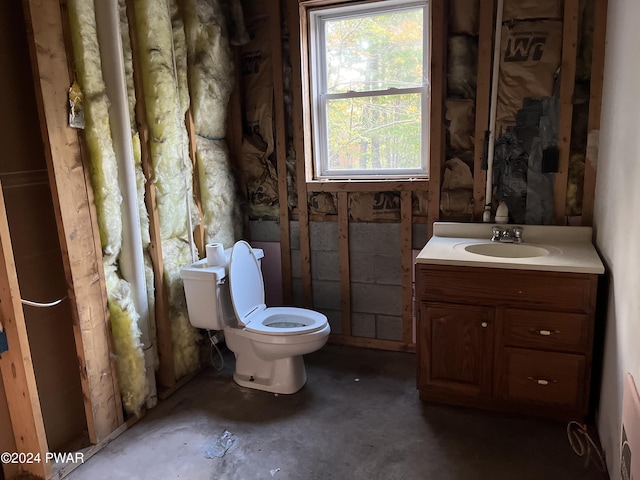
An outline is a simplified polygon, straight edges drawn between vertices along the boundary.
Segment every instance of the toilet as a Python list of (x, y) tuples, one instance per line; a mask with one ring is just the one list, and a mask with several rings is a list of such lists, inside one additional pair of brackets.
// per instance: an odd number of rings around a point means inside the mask
[(235, 354), (236, 365), (233, 377), (236, 384), (246, 387), (281, 394), (291, 394), (297, 392), (306, 383), (306, 373), (302, 356), (320, 349), (327, 341), (331, 329), (326, 316), (313, 310), (293, 307), (266, 307), (264, 285), (259, 258), (263, 256), (262, 250), (252, 248), (246, 241), (239, 241), (230, 249), (225, 250), (225, 265), (209, 265), (206, 258), (181, 269), (190, 321), (194, 327), (210, 330), (223, 330), (228, 348)]

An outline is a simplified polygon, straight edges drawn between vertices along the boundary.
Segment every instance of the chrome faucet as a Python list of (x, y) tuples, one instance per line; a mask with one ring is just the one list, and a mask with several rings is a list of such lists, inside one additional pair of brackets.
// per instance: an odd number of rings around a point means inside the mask
[(494, 226), (492, 229), (492, 236), (491, 241), (495, 242), (508, 243), (514, 243), (518, 244), (523, 243), (523, 227), (517, 226), (510, 229), (505, 227), (501, 228), (500, 226)]

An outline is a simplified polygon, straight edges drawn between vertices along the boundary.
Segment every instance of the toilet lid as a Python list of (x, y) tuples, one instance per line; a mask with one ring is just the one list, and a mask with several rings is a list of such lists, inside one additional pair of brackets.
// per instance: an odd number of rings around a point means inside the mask
[(264, 284), (260, 266), (251, 246), (246, 241), (238, 241), (233, 247), (230, 260), (229, 273), (229, 281), (230, 291), (233, 307), (238, 321), (244, 325), (248, 324), (248, 320), (249, 315), (261, 307), (264, 308), (265, 302)]

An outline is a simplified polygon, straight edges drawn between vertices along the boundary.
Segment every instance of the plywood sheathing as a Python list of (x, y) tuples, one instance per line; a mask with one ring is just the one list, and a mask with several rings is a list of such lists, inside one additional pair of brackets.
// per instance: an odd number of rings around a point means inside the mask
[(63, 13), (60, 3), (29, 0), (24, 3), (29, 36), (29, 46), (44, 147), (67, 284), (67, 290), (73, 316), (74, 336), (78, 355), (89, 437), (92, 443), (97, 443), (106, 437), (124, 422), (110, 339), (106, 294), (100, 243), (93, 200), (87, 173), (82, 161), (80, 144), (77, 133), (67, 125), (67, 91), (71, 83), (63, 25)]

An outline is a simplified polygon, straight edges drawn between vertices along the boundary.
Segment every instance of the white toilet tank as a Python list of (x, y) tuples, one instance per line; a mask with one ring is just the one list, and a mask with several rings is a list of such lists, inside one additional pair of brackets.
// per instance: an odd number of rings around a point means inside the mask
[(224, 317), (220, 300), (220, 288), (226, 277), (225, 267), (208, 266), (206, 258), (181, 269), (181, 276), (183, 280), (189, 318), (190, 322), (194, 327), (212, 330), (222, 330), (227, 323)]
[[(227, 283), (228, 265), (231, 249), (225, 250), (226, 264), (222, 266), (208, 266), (206, 258), (198, 261), (181, 269), (181, 277), (183, 281), (189, 319), (191, 324), (195, 327), (210, 330), (220, 330), (236, 321)], [(265, 255), (261, 249), (254, 249), (257, 258), (261, 259)]]

